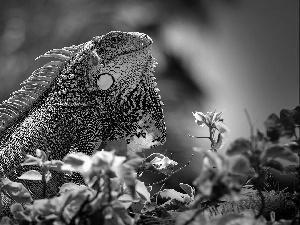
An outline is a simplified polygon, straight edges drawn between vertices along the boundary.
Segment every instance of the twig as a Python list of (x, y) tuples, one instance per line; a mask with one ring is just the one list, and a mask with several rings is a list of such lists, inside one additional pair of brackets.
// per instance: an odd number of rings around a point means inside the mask
[(187, 135), (187, 136), (195, 138), (203, 138), (210, 139), (210, 137), (201, 137), (195, 136), (188, 134)]
[(178, 169), (170, 174), (170, 175), (165, 178), (164, 179), (157, 182), (152, 183), (152, 184), (147, 185), (145, 186), (150, 186), (162, 183), (169, 179), (172, 175), (178, 172), (184, 168), (189, 165), (193, 157), (193, 153), (191, 156), (191, 159), (187, 162), (189, 163), (187, 163), (183, 166)]
[(250, 127), (250, 131), (252, 146), (256, 148), (256, 146), (254, 144), (254, 128), (253, 124), (251, 120), (251, 118), (247, 109), (245, 107), (244, 110), (248, 123)]

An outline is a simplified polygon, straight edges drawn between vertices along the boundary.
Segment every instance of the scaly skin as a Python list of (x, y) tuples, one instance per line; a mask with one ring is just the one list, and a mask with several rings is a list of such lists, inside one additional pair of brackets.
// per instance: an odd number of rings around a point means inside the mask
[[(20, 167), (20, 163), (24, 160), (26, 154), (35, 155), (36, 148), (43, 150), (48, 153), (49, 159), (62, 159), (67, 153), (79, 151), (91, 155), (95, 148), (94, 143), (102, 142), (107, 143), (114, 140), (123, 139), (127, 141), (129, 151), (137, 152), (164, 143), (166, 138), (164, 119), (160, 100), (152, 72), (155, 63), (151, 53), (152, 40), (146, 34), (114, 31), (94, 38), (90, 41), (80, 45), (62, 49), (58, 51), (54, 50), (43, 57), (52, 56), (62, 59), (62, 63), (57, 66), (57, 74), (53, 76), (46, 71), (52, 79), (46, 90), (37, 91), (40, 96), (34, 98), (33, 102), (25, 106), (14, 118), (10, 118), (5, 113), (1, 115), (1, 108), (5, 112), (10, 103), (4, 102), (0, 107), (0, 175), (5, 176), (14, 181), (27, 170), (36, 168), (29, 166)], [(47, 196), (53, 195), (62, 184), (68, 181), (80, 183), (82, 178), (76, 176), (68, 177), (59, 173), (53, 172), (52, 177), (47, 186)], [(34, 199), (42, 198), (41, 181), (23, 182), (32, 193)]]

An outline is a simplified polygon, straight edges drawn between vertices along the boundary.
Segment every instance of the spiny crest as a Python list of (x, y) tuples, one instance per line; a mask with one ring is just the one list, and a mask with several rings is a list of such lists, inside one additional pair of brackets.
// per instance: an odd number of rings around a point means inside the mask
[(22, 87), (21, 89), (12, 93), (10, 98), (4, 101), (0, 105), (0, 137), (4, 131), (18, 120), (23, 115), (30, 110), (35, 103), (37, 103), (52, 84), (55, 79), (59, 74), (60, 71), (63, 66), (85, 43), (76, 46), (74, 45), (69, 47), (65, 47), (61, 49), (55, 49), (51, 50), (40, 56), (35, 59), (38, 59), (44, 57), (51, 57), (59, 59), (59, 61), (52, 61), (46, 64), (33, 72), (31, 76), (23, 82), (21, 83)]
[[(155, 71), (154, 71), (157, 64), (158, 64), (155, 58), (151, 56), (150, 61), (148, 65), (150, 66), (146, 67), (146, 68), (144, 72), (148, 76), (150, 77), (153, 82), (151, 82), (153, 86), (155, 91), (158, 95), (158, 98), (161, 99), (161, 97), (158, 92), (161, 91), (156, 87), (157, 85), (156, 81), (155, 83), (156, 77), (155, 78), (154, 74)], [(164, 105), (162, 101), (160, 101), (160, 104), (163, 106)]]

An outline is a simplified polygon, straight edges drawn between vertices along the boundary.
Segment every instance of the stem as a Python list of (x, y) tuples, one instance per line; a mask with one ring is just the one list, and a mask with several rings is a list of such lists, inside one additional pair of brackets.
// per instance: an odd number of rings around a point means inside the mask
[(42, 177), (43, 191), (43, 198), (46, 198), (46, 184), (47, 186), (46, 178), (46, 174), (47, 170), (43, 165), (42, 168)]
[(108, 192), (107, 190), (108, 194), (108, 202), (110, 203), (112, 201), (111, 190), (111, 184), (110, 177), (107, 175), (106, 174), (107, 186)]
[(209, 137), (203, 137), (193, 136), (189, 134), (187, 136), (195, 138), (201, 138), (212, 139)]
[(213, 149), (214, 144), (213, 135), (213, 130), (210, 126), (209, 129), (209, 135), (210, 133), (209, 139), (211, 142), (211, 148)]
[(255, 141), (254, 138), (254, 129), (253, 124), (251, 120), (251, 118), (247, 109), (245, 107), (244, 111), (246, 115), (247, 120), (250, 127), (250, 132), (252, 145), (254, 148), (255, 150), (256, 148), (254, 141)]

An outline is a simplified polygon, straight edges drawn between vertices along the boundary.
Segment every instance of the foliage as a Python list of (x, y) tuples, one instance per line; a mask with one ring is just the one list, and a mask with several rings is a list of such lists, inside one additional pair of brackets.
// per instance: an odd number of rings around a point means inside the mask
[[(45, 194), (47, 183), (51, 178), (51, 170), (71, 174), (75, 172), (82, 175), (86, 185), (67, 183), (61, 186), (57, 195), (51, 198), (38, 199), (33, 201), (29, 192), (21, 183), (11, 181), (5, 177), (1, 178), (0, 187), (1, 193), (17, 202), (11, 206), (11, 211), (14, 221), (7, 217), (2, 218), (0, 224), (5, 225), (17, 222), (21, 224), (53, 224), (57, 225), (70, 224), (95, 224), (118, 225), (143, 224), (192, 224), (211, 225), (232, 224), (261, 225), (265, 224), (282, 225), (292, 224), (299, 220), (299, 190), (291, 194), (272, 189), (265, 178), (267, 168), (272, 168), (284, 173), (291, 173), (297, 176), (295, 171), (299, 171), (299, 166), (284, 167), (281, 160), (283, 159), (293, 163), (298, 163), (299, 159), (295, 153), (299, 153), (299, 138), (295, 132), (299, 126), (299, 106), (292, 110), (282, 110), (279, 117), (275, 114), (270, 115), (265, 122), (266, 135), (259, 131), (249, 139), (241, 138), (234, 141), (227, 150), (226, 155), (217, 154), (218, 149), (222, 148), (228, 139), (229, 130), (221, 117), (222, 112), (194, 113), (197, 124), (202, 127), (207, 126), (209, 130), (209, 136), (195, 138), (208, 138), (211, 142), (211, 149), (206, 151), (198, 148), (193, 149), (203, 155), (203, 162), (200, 174), (194, 181), (192, 187), (188, 184), (179, 183), (180, 191), (172, 189), (163, 189), (164, 184), (157, 193), (151, 193), (151, 186), (143, 183), (141, 179), (145, 171), (161, 174), (166, 176), (162, 183), (180, 169), (173, 170), (179, 164), (161, 153), (154, 153), (145, 158), (135, 155), (125, 157), (116, 155), (115, 150), (109, 151), (98, 151), (91, 156), (80, 153), (73, 153), (66, 156), (63, 161), (55, 160), (49, 160), (45, 152), (37, 148), (35, 156), (28, 155), (21, 166), (37, 165), (41, 168), (40, 172), (33, 169), (19, 176), (20, 180), (42, 180)], [(291, 207), (293, 214), (290, 218), (281, 219), (277, 212), (267, 209), (271, 204), (284, 204)], [(247, 201), (254, 201), (256, 197), (259, 203), (254, 207), (247, 207)], [(289, 142), (285, 144), (280, 143), (281, 137), (289, 137)], [(249, 115), (247, 114), (251, 127), (252, 125)], [(225, 208), (229, 213), (219, 210)], [(134, 212), (133, 209), (138, 209), (139, 213)], [(214, 208), (216, 216), (211, 212)]]

